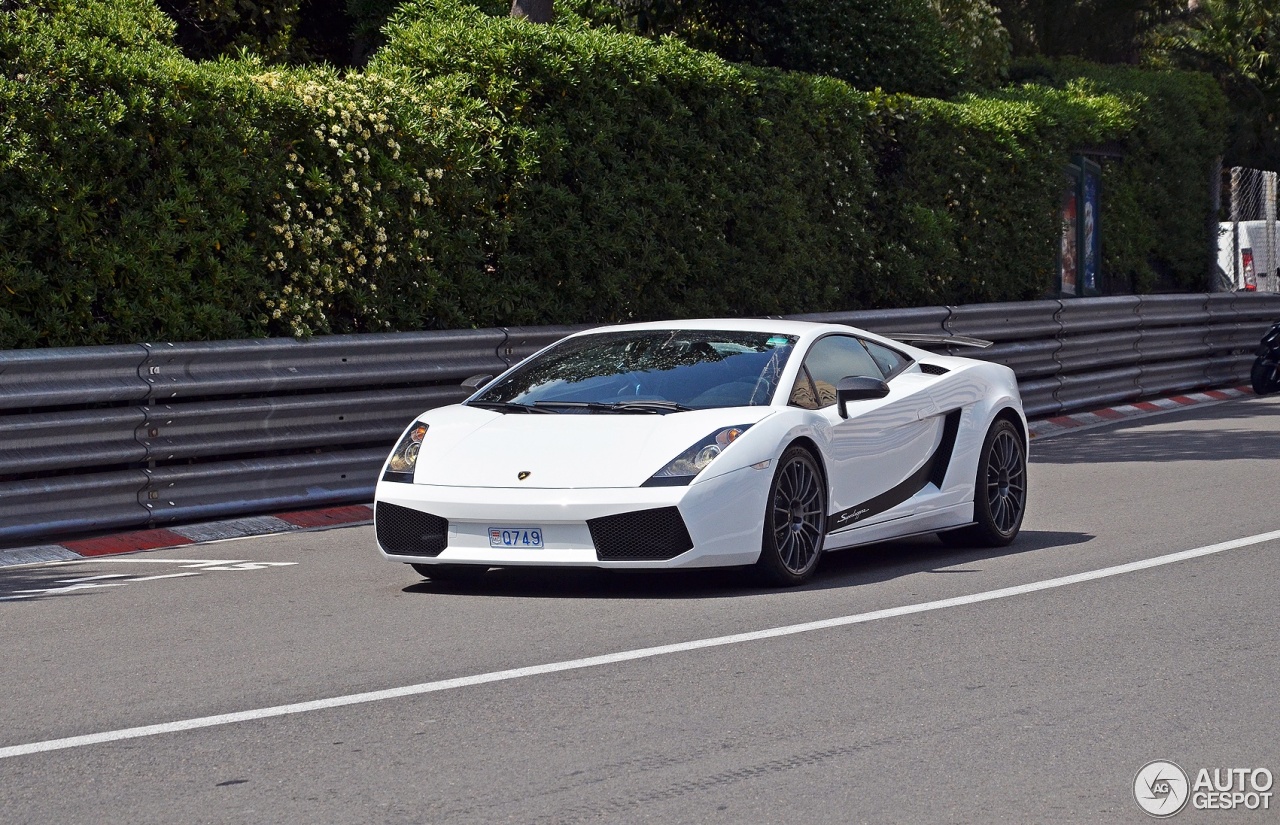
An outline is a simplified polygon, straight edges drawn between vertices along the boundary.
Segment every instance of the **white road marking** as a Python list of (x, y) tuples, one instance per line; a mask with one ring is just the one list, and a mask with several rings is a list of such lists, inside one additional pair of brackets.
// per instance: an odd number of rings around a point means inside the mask
[(1238, 539), (1097, 570), (963, 596), (763, 630), (493, 672), (329, 698), (24, 744), (0, 748), (0, 759), (217, 726), (394, 699), (560, 672), (584, 669), (696, 650), (727, 646), (980, 603), (1123, 575), (1273, 541), (1280, 540), (1280, 529)]
[(67, 585), (63, 587), (43, 589), (23, 590), (14, 591), (16, 595), (0, 597), (0, 601), (8, 601), (35, 598), (42, 595), (57, 595), (95, 588), (125, 587), (125, 582), (86, 582), (84, 583)]
[(267, 569), (273, 567), (293, 566), (299, 564), (296, 562), (242, 562), (233, 564), (217, 566), (199, 565), (185, 565), (188, 567), (198, 567), (202, 570), (209, 571), (234, 571)]
[(212, 560), (135, 557), (117, 558), (87, 557), (83, 561), (87, 562), (117, 564), (159, 563), (182, 564), (193, 566), (205, 565), (238, 564), (246, 560), (228, 559)]
[(73, 584), (97, 580), (126, 577), (129, 574), (104, 574), (100, 575), (79, 578), (56, 580), (55, 583), (66, 584)]
[(0, 602), (12, 601), (67, 594), (91, 588), (118, 587), (133, 583), (196, 576), (208, 571), (237, 571), (260, 570), (297, 565), (297, 562), (256, 562), (232, 559), (208, 560), (186, 559), (126, 558), (100, 559), (91, 557), (73, 562), (56, 562), (50, 567), (68, 563), (144, 564), (177, 564), (192, 571), (167, 574), (133, 576), (127, 573), (105, 574), (58, 580), (54, 582), (64, 586), (41, 589), (15, 590), (12, 595), (0, 596)]

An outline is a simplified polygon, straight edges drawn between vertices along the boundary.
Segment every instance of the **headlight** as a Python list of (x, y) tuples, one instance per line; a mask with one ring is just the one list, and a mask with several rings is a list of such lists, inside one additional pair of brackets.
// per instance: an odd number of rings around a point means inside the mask
[(713, 433), (693, 445), (656, 473), (642, 485), (646, 487), (661, 486), (680, 486), (687, 485), (729, 445), (752, 425), (747, 424), (724, 428)]
[(428, 425), (420, 421), (416, 421), (406, 432), (402, 437), (391, 455), (382, 480), (412, 483), (421, 444), (428, 429)]

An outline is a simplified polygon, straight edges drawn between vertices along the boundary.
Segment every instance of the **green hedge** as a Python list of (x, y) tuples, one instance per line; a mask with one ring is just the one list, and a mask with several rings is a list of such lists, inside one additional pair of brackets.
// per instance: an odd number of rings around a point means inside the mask
[(1028, 87), (1004, 98), (969, 96), (954, 102), (907, 98), (886, 98), (877, 107), (885, 143), (879, 146), (881, 193), (875, 212), (887, 216), (879, 237), (896, 254), (888, 268), (899, 279), (909, 274), (925, 285), (924, 304), (1040, 299), (1052, 289), (1060, 227), (1057, 213), (1065, 168), (1075, 147), (1093, 145), (1122, 134), (1129, 127), (1128, 108), (1116, 98)]
[(311, 333), (780, 313), (1035, 298), (1050, 289), (1063, 167), (1075, 149), (1105, 146), (1125, 153), (1105, 166), (1103, 232), (1107, 265), (1142, 287), (1163, 267), (1190, 284), (1204, 271), (1207, 167), (1220, 138), (1219, 105), (1198, 76), (1054, 65), (1042, 68), (1042, 84), (948, 102), (856, 91), (839, 80), (732, 64), (669, 39), (658, 42), (589, 27), (570, 13), (554, 26), (536, 26), (447, 0), (414, 3), (392, 20), (387, 43), (367, 73), (274, 68), (252, 60), (193, 63), (171, 46), (171, 26), (146, 0), (46, 1), (0, 15), (0, 348)]
[[(730, 61), (823, 75), (845, 80), (856, 88), (939, 96), (951, 95), (962, 85), (970, 54), (945, 27), (929, 0), (792, 0), (770, 3), (744, 3), (739, 0), (632, 0), (626, 3), (597, 0), (559, 0), (557, 14), (578, 13), (598, 23), (655, 37), (671, 35), (698, 49), (708, 51)], [(489, 0), (476, 0), (489, 11), (494, 9)]]
[(468, 293), (478, 322), (590, 319), (611, 320), (672, 315), (785, 312), (829, 306), (845, 298), (849, 263), (874, 254), (858, 206), (866, 199), (871, 179), (861, 143), (866, 100), (838, 82), (735, 66), (671, 40), (658, 43), (574, 25), (540, 26), (486, 15), (476, 8), (423, 4), (401, 10), (373, 67), (379, 71), (407, 70), (426, 89), (441, 90), (485, 105), (504, 126), (499, 187), (494, 191), (503, 217), (491, 251), (497, 289)]
[(460, 114), (445, 113), (410, 89), (372, 73), (339, 77), (329, 71), (278, 71), (254, 62), (191, 63), (163, 41), (169, 25), (151, 4), (137, 0), (92, 6), (68, 1), (8, 13), (0, 32), (0, 269), (0, 347), (112, 343), (163, 338), (176, 340), (464, 325), (469, 316), (436, 300), (441, 270), (472, 270), (481, 265), (480, 247), (489, 225), (471, 173), (486, 164), (478, 155), (478, 126)]
[[(1209, 74), (1174, 70), (1155, 71), (1123, 66), (1104, 66), (1070, 59), (1055, 61), (1025, 61), (1017, 65), (1012, 75), (1023, 81), (1067, 90), (1079, 97), (1112, 97), (1123, 103), (1127, 115), (1123, 130), (1113, 131), (1110, 143), (1102, 133), (1076, 139), (1076, 144), (1103, 148), (1102, 236), (1103, 270), (1117, 288), (1144, 292), (1156, 287), (1207, 290), (1210, 250), (1217, 247), (1207, 225), (1217, 225), (1210, 192), (1215, 160), (1223, 155), (1228, 139), (1228, 103), (1216, 81)], [(1002, 94), (1012, 100), (1043, 93), (1030, 86)]]

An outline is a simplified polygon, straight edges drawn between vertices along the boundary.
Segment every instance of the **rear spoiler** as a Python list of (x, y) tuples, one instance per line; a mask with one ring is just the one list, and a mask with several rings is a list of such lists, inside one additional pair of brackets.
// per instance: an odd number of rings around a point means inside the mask
[(881, 333), (885, 337), (903, 343), (914, 345), (938, 345), (971, 347), (983, 349), (993, 346), (992, 341), (961, 335), (950, 335), (926, 333)]

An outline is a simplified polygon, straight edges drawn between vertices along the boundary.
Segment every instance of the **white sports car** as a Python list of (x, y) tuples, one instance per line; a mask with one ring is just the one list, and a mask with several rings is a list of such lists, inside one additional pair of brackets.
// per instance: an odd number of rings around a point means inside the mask
[(551, 345), (500, 375), (471, 379), (480, 389), (463, 403), (427, 411), (407, 429), (387, 461), (376, 489), (376, 537), (384, 555), (436, 580), (471, 578), (494, 566), (587, 566), (607, 568), (673, 568), (753, 565), (764, 581), (780, 585), (798, 584), (811, 577), (824, 551), (935, 531), (946, 541), (1000, 547), (1016, 538), (1026, 507), (1027, 428), (1014, 373), (1002, 365), (931, 353), (902, 342), (932, 340), (933, 336), (884, 337), (846, 326), (775, 320), (704, 320), (615, 326), (578, 333)]

